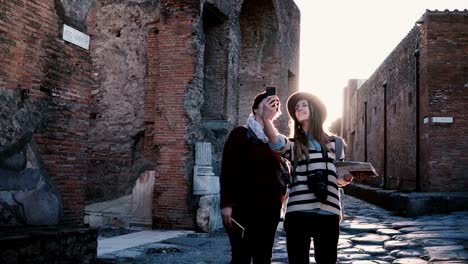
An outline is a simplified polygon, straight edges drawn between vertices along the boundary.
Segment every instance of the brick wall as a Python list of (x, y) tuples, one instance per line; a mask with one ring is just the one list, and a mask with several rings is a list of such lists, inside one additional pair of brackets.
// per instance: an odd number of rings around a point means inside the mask
[[(421, 44), (421, 117), (420, 123), (421, 129), (421, 158), (422, 186), (424, 190), (435, 191), (468, 191), (468, 160), (466, 154), (468, 147), (467, 139), (468, 131), (468, 124), (466, 112), (466, 107), (468, 100), (468, 77), (467, 73), (468, 65), (468, 10), (456, 12), (427, 12), (421, 28), (423, 37)], [(453, 123), (445, 124), (431, 122), (433, 117), (453, 117)], [(428, 117), (429, 122), (424, 124), (422, 118)]]
[[(463, 113), (467, 98), (466, 88), (467, 42), (466, 10), (465, 12), (428, 12), (424, 17), (424, 22), (420, 27), (415, 26), (364, 84), (358, 90), (353, 83), (345, 89), (344, 120), (345, 137), (351, 144), (347, 154), (349, 159), (370, 161), (376, 168), (381, 177), (367, 180), (367, 184), (405, 191), (421, 190), (426, 191), (455, 191), (466, 190), (467, 185), (465, 153), (467, 149), (466, 141), (467, 126)], [(449, 116), (454, 118), (454, 124), (435, 124), (430, 122), (424, 124), (424, 117)], [(414, 54), (417, 48), (420, 52), (418, 63)], [(415, 73), (419, 66), (419, 78)], [(418, 77), (419, 83), (419, 91), (416, 81)], [(419, 139), (419, 152), (416, 143)], [(417, 165), (420, 170), (418, 176)], [(416, 116), (419, 109), (419, 118)]]
[[(292, 1), (216, 1), (141, 1), (137, 3), (133, 1), (23, 1), (2, 1), (0, 9), (0, 87), (10, 89), (26, 88), (30, 90), (30, 96), (46, 101), (49, 106), (46, 127), (35, 134), (46, 170), (57, 184), (63, 199), (65, 216), (64, 224), (82, 224), (86, 191), (88, 202), (114, 198), (129, 192), (135, 180), (143, 170), (155, 168), (157, 175), (154, 199), (154, 221), (156, 227), (193, 227), (196, 198), (191, 193), (194, 144), (199, 141), (211, 141), (214, 147), (214, 166), (217, 171), (225, 136), (234, 125), (243, 124), (246, 116), (239, 119), (239, 101), (243, 104), (240, 108), (248, 114), (253, 95), (262, 90), (265, 85), (276, 85), (284, 103), (290, 92), (297, 90), (299, 43), (299, 11)], [(261, 72), (246, 80), (253, 89), (240, 90), (239, 68), (241, 53), (241, 35), (258, 28), (267, 39), (265, 50), (255, 51), (254, 45), (261, 42), (253, 37), (246, 39), (244, 51), (252, 51), (244, 57), (245, 64), (260, 54), (261, 63), (249, 65), (252, 69), (260, 68)], [(91, 36), (91, 44), (89, 52), (61, 40), (62, 25), (65, 23)], [(221, 119), (221, 125), (207, 126), (205, 120)], [(281, 126), (286, 125), (287, 115), (283, 114)], [(241, 11), (243, 3), (247, 11)], [(246, 23), (241, 27), (241, 19)]]
[(364, 158), (358, 156), (359, 153), (356, 149), (356, 127), (357, 118), (355, 118), (357, 115), (357, 89), (360, 87), (359, 80), (353, 79), (349, 80), (347, 85), (343, 91), (343, 109), (347, 109), (344, 113), (344, 118), (342, 118), (342, 136), (347, 145), (346, 152), (346, 159), (351, 158), (351, 157), (355, 160), (364, 160)]
[[(395, 49), (392, 54), (385, 62), (386, 68), (381, 70), (380, 87), (380, 100), (385, 101), (386, 109), (386, 131), (384, 131), (383, 120), (383, 110), (380, 106), (380, 115), (375, 113), (378, 106), (378, 101), (373, 101), (369, 114), (374, 115), (380, 124), (379, 129), (379, 141), (381, 142), (386, 139), (386, 146), (380, 145), (380, 149), (374, 150), (370, 146), (368, 155), (372, 156), (376, 155), (382, 162), (377, 163), (379, 167), (383, 165), (386, 167), (382, 174), (387, 177), (382, 181), (386, 188), (394, 189), (398, 189), (402, 191), (410, 191), (416, 189), (416, 127), (416, 102), (415, 97), (416, 91), (415, 58), (414, 53), (417, 47), (417, 43), (419, 31), (415, 28), (410, 31), (406, 37)], [(370, 138), (369, 143), (374, 142), (375, 138)], [(383, 99), (382, 92), (387, 98)]]
[(280, 66), (280, 52), (278, 22), (277, 15), (272, 1), (264, 0), (260, 1), (244, 1), (240, 15), (241, 43), (239, 73), (240, 92), (243, 98), (239, 102), (239, 124), (244, 124), (248, 116), (251, 112), (251, 107), (254, 96), (259, 92), (263, 92), (265, 86), (276, 86), (279, 90), (284, 88), (279, 86), (279, 81), (281, 77)]
[[(186, 129), (188, 121), (184, 107), (185, 91), (188, 85), (195, 75), (195, 68), (194, 61), (195, 51), (191, 45), (193, 28), (192, 24), (194, 18), (193, 14), (196, 10), (194, 4), (186, 4), (175, 1), (164, 1), (162, 13), (162, 18), (148, 34), (148, 70), (149, 78), (146, 106), (149, 111), (145, 113), (145, 119), (148, 124), (154, 123), (154, 137), (150, 140), (157, 156), (155, 189), (153, 197), (153, 225), (157, 228), (191, 228), (195, 226), (194, 217), (190, 204), (191, 186), (188, 176), (190, 172), (187, 169), (190, 148), (185, 139)], [(154, 105), (147, 104), (153, 100)]]
[[(291, 2), (279, 4), (268, 1), (260, 3), (255, 2), (257, 9), (252, 8), (253, 1), (245, 1), (242, 7), (232, 1), (222, 1), (214, 3), (203, 2), (203, 17), (197, 17), (198, 6), (167, 1), (161, 7), (162, 19), (148, 32), (149, 81), (145, 105), (145, 121), (152, 137), (145, 136), (145, 145), (149, 156), (152, 151), (156, 157), (156, 168), (157, 176), (154, 199), (154, 225), (160, 227), (187, 227), (194, 224), (192, 218), (197, 200), (191, 193), (192, 184), (191, 179), (193, 164), (193, 146), (198, 141), (207, 141), (212, 143), (214, 172), (218, 175), (222, 147), (227, 134), (232, 126), (244, 123), (250, 108), (253, 95), (262, 90), (265, 85), (272, 83), (279, 86), (285, 101), (289, 90), (297, 90), (297, 81), (294, 76), (298, 68), (298, 42), (288, 43), (298, 40), (298, 30), (285, 30), (285, 25), (281, 24), (283, 31), (278, 31), (278, 14), (283, 21), (291, 22), (286, 16), (293, 14), (298, 19), (293, 21), (298, 25), (299, 16), (297, 7)], [(263, 51), (253, 51), (245, 56), (245, 50), (253, 49), (258, 40), (241, 37), (256, 28), (261, 29), (263, 35), (267, 37), (266, 46)], [(242, 64), (261, 53), (260, 62), (251, 62), (250, 68), (260, 67), (260, 71), (255, 78), (244, 78)], [(280, 37), (290, 46), (280, 46)], [(244, 88), (242, 82), (248, 82), (248, 88)], [(265, 77), (265, 81), (259, 81), (261, 76)], [(255, 12), (262, 15), (256, 18)], [(287, 58), (280, 56), (282, 51)], [(289, 62), (286, 66), (281, 60)], [(255, 85), (256, 81), (262, 82)]]
[(300, 11), (293, 1), (280, 1), (276, 0), (274, 3), (278, 21), (278, 37), (280, 45), (280, 64), (278, 86), (279, 88), (278, 92), (282, 105), (282, 115), (276, 120), (276, 124), (280, 132), (289, 135), (290, 131), (288, 125), (290, 118), (287, 112), (286, 102), (288, 97), (299, 89), (299, 58), (300, 54), (299, 50), (300, 34)]
[(372, 162), (380, 177), (367, 180), (369, 184), (377, 186), (384, 185), (388, 188), (397, 189), (415, 189), (415, 181), (415, 115), (414, 91), (416, 86), (414, 69), (415, 61), (413, 53), (416, 47), (418, 29), (413, 29), (401, 42), (372, 75), (369, 79), (362, 84), (358, 89), (356, 80), (351, 81), (345, 91), (345, 106), (344, 115), (346, 138), (351, 147), (347, 150), (347, 158), (351, 159)]
[(228, 87), (229, 77), (232, 73), (229, 66), (236, 62), (229, 62), (229, 53), (234, 51), (232, 42), (237, 44), (236, 39), (229, 38), (229, 13), (225, 14), (214, 5), (205, 2), (203, 9), (202, 23), (204, 40), (199, 43), (203, 47), (203, 75), (199, 77), (203, 79), (203, 102), (200, 112), (205, 134), (206, 141), (211, 143), (213, 151), (212, 159), (212, 163), (214, 174), (219, 176), (223, 144), (228, 134), (227, 124), (228, 120), (237, 119), (237, 105), (238, 95), (232, 96), (235, 91), (235, 87)]
[(227, 118), (226, 105), (228, 100), (227, 95), (228, 54), (229, 46), (227, 17), (223, 14), (219, 12), (211, 5), (205, 4), (203, 15), (203, 29), (205, 38), (204, 61), (204, 103), (201, 112), (203, 120), (224, 120)]
[(58, 187), (63, 199), (64, 213), (63, 224), (82, 224), (84, 209), (84, 187), (88, 158), (86, 139), (88, 128), (88, 113), (90, 77), (90, 61), (87, 51), (71, 44), (64, 42), (61, 38), (62, 25), (66, 18), (63, 13), (63, 7), (56, 1), (20, 1), (2, 1), (0, 11), (0, 86), (9, 89), (25, 88), (30, 90), (30, 96), (45, 101), (49, 104), (49, 109), (46, 128), (36, 131), (35, 138), (44, 162), (46, 171), (52, 178)]

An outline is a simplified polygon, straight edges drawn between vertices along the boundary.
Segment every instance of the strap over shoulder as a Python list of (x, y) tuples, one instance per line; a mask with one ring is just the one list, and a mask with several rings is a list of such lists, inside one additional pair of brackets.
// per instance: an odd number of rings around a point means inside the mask
[(341, 138), (340, 137), (336, 137), (335, 140), (335, 149), (336, 153), (335, 160), (338, 161), (342, 159), (341, 155), (342, 155), (343, 146), (343, 142)]
[(336, 136), (332, 136), (331, 138), (335, 143), (335, 161), (340, 161), (344, 158), (342, 156), (343, 150), (343, 144), (344, 146), (343, 139), (340, 137)]

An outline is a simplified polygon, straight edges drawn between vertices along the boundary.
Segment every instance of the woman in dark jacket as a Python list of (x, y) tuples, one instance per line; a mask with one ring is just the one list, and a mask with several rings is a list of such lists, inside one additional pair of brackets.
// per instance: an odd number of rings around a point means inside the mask
[(272, 251), (276, 231), (280, 218), (280, 212), (284, 196), (285, 189), (281, 187), (278, 177), (278, 172), (280, 168), (280, 157), (269, 148), (267, 137), (263, 131), (263, 121), (261, 116), (262, 106), (267, 96), (265, 92), (255, 97), (252, 107), (252, 113), (249, 117), (245, 126), (238, 126), (232, 130), (224, 147), (220, 179), (221, 191), (221, 197), (222, 219), (231, 243), (232, 264), (250, 264), (252, 260), (256, 264), (271, 263)]

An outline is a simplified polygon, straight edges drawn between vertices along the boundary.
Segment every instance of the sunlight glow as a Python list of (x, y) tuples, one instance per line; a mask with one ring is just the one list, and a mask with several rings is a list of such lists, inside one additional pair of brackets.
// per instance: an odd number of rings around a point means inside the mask
[(426, 9), (433, 10), (462, 10), (468, 8), (468, 2), (464, 0), (400, 0), (386, 1), (364, 0), (345, 1), (333, 0), (328, 1), (308, 0), (294, 0), (301, 12), (300, 73), (299, 89), (319, 95), (327, 106), (328, 112), (326, 127), (342, 115), (343, 90), (349, 79), (367, 79), (393, 50), (412, 28), (417, 20), (424, 14)]

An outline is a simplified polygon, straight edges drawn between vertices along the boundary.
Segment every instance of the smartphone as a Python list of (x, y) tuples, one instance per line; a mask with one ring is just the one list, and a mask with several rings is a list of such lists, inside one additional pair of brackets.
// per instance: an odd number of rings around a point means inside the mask
[[(268, 96), (272, 96), (276, 95), (277, 90), (276, 87), (267, 87), (265, 88), (266, 92), (267, 97)], [(279, 102), (276, 102), (277, 111), (279, 111), (278, 105), (279, 107)]]
[(266, 87), (266, 92), (267, 96), (277, 95), (276, 94), (276, 87)]

